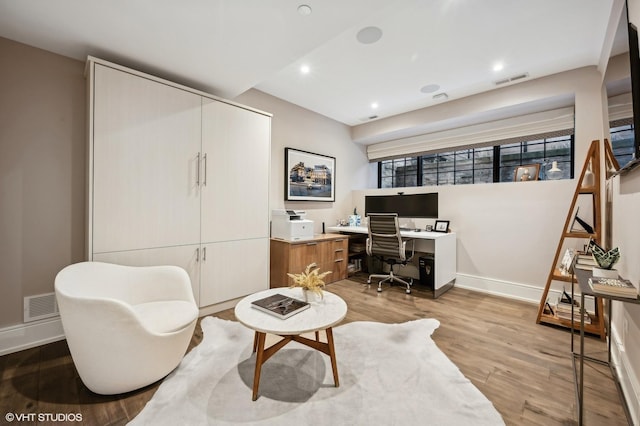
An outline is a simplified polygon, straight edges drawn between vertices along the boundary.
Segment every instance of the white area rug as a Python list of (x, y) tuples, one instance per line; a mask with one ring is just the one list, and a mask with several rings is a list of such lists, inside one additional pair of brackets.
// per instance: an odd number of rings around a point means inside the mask
[(331, 366), (328, 356), (294, 342), (288, 344), (263, 365), (258, 400), (251, 400), (255, 357), (252, 353), (253, 332), (236, 322), (207, 317), (202, 322), (204, 340), (186, 356), (179, 367), (167, 378), (131, 425), (228, 425), (241, 424), (260, 425), (307, 424), (320, 425), (504, 425), (503, 420), (490, 402), (437, 347), (430, 337), (440, 323), (435, 319), (422, 319), (400, 324), (387, 324), (368, 322), (354, 322), (334, 328), (340, 387), (334, 387)]

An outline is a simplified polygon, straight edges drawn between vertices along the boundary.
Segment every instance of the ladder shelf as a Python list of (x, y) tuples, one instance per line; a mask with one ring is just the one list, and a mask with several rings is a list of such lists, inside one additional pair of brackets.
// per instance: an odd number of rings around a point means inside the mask
[[(560, 260), (567, 245), (586, 244), (591, 238), (601, 246), (602, 240), (603, 222), (601, 216), (602, 209), (601, 198), (601, 149), (599, 140), (593, 140), (589, 149), (568, 211), (563, 230), (561, 234), (540, 302), (536, 322), (540, 324), (546, 324), (568, 328), (572, 327), (571, 320), (558, 317), (545, 309), (547, 304), (551, 287), (554, 282), (567, 283), (571, 285), (578, 284), (573, 274), (563, 272), (559, 267)], [(599, 336), (602, 340), (606, 336), (603, 305), (601, 297), (594, 297), (594, 311), (589, 315), (591, 323), (585, 325), (585, 332)], [(574, 228), (579, 208), (578, 204), (579, 196), (591, 197), (590, 203), (593, 226), (588, 230)], [(611, 170), (620, 168), (606, 139), (604, 143), (605, 164), (608, 178)], [(590, 176), (587, 183), (584, 178), (588, 173), (592, 173), (593, 183)]]

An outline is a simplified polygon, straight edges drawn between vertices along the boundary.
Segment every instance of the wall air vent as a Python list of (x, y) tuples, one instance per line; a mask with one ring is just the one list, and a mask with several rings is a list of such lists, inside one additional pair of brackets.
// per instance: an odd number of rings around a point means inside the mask
[(55, 293), (49, 293), (26, 297), (24, 299), (24, 323), (52, 317), (60, 315), (59, 314), (58, 308), (55, 297)]
[(494, 82), (495, 85), (500, 85), (513, 82), (529, 77), (529, 73), (523, 73), (517, 75), (499, 80)]

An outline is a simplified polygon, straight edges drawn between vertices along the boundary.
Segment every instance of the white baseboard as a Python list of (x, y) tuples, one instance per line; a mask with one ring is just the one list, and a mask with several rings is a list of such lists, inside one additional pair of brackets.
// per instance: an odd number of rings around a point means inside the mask
[(0, 356), (65, 339), (60, 317), (37, 321), (30, 323), (17, 325), (0, 329)]
[(631, 366), (631, 362), (628, 357), (618, 331), (616, 327), (612, 325), (611, 336), (611, 345), (612, 361), (625, 398), (631, 419), (631, 424), (637, 425), (640, 424), (640, 379), (635, 375)]
[(495, 279), (474, 276), (466, 274), (457, 273), (455, 287), (458, 287), (490, 294), (528, 302), (538, 304), (542, 295), (542, 289), (531, 285), (518, 283)]

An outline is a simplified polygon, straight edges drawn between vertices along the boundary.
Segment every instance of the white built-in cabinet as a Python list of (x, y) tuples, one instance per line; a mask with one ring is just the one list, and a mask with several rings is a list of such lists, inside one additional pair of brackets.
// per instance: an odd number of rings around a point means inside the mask
[(185, 87), (94, 58), (88, 58), (89, 112), (88, 259), (130, 265), (174, 264), (185, 268), (190, 274), (195, 297), (201, 307), (213, 305), (268, 288), (269, 240), (269, 173), (271, 118), (269, 114), (238, 105)]

